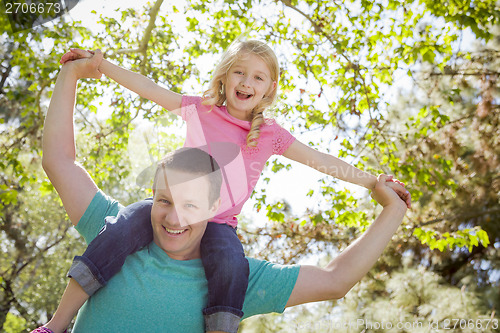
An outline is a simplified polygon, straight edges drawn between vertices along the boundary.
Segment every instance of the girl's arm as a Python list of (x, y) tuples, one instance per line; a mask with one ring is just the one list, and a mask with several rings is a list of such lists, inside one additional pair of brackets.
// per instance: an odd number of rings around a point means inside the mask
[[(285, 152), (283, 156), (311, 167), (319, 171), (344, 181), (364, 187), (370, 190), (374, 189), (377, 182), (377, 177), (359, 169), (340, 159), (331, 155), (320, 152), (304, 144), (297, 140), (295, 140)], [(411, 197), (409, 193), (399, 181), (395, 181), (387, 184), (400, 196), (402, 200), (406, 202), (408, 208), (411, 208)]]
[[(152, 101), (161, 106), (167, 110), (178, 114), (180, 107), (181, 107), (182, 95), (171, 91), (160, 86), (148, 78), (142, 75), (125, 69), (113, 64), (107, 60), (103, 60), (99, 66), (99, 71), (123, 86), (144, 98)], [(92, 56), (92, 52), (73, 48), (61, 58), (61, 63), (83, 58), (88, 58)]]

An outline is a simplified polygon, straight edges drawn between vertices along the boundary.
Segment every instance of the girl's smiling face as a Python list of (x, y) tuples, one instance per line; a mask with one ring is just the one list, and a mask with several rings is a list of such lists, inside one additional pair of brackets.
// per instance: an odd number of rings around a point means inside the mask
[(224, 84), (225, 88), (227, 110), (229, 114), (238, 119), (247, 121), (251, 121), (251, 114), (253, 109), (261, 102), (264, 97), (272, 92), (276, 87), (276, 81), (272, 81), (270, 71), (264, 60), (260, 57), (252, 53), (246, 53), (234, 62), (227, 73)]

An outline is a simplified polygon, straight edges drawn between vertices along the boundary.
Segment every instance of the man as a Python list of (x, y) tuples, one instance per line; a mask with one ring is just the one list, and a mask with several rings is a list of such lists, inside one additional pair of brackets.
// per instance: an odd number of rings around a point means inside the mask
[[(206, 280), (199, 255), (200, 240), (210, 216), (217, 211), (218, 203), (207, 201), (210, 182), (202, 177), (185, 179), (186, 173), (166, 166), (166, 177), (156, 177), (152, 218), (154, 241), (147, 247), (128, 257), (121, 271), (110, 280), (107, 286), (90, 298), (78, 315), (74, 332), (156, 331), (161, 332), (203, 332), (202, 310), (207, 300)], [(250, 268), (249, 283), (243, 309), (246, 317), (261, 313), (282, 312), (287, 307), (310, 302), (341, 298), (364, 276), (376, 261), (400, 224), (406, 210), (406, 205), (393, 190), (385, 184), (391, 178), (381, 174), (372, 195), (384, 208), (378, 218), (364, 234), (324, 268), (312, 266), (283, 266), (249, 258)], [(118, 203), (101, 192), (85, 170), (75, 161), (75, 145), (73, 131), (73, 109), (78, 79), (88, 77), (98, 78), (102, 75), (96, 70), (102, 55), (98, 51), (94, 57), (70, 62), (64, 65), (58, 77), (45, 123), (43, 146), (43, 166), (52, 183), (58, 192), (71, 221), (89, 243), (104, 226), (104, 217), (117, 214), (120, 208)], [(181, 213), (184, 202), (203, 202), (203, 212), (193, 219), (202, 221), (193, 224), (186, 220), (187, 212)], [(178, 187), (174, 189), (173, 179)], [(70, 313), (76, 309), (66, 309)], [(196, 184), (188, 186), (193, 180)]]

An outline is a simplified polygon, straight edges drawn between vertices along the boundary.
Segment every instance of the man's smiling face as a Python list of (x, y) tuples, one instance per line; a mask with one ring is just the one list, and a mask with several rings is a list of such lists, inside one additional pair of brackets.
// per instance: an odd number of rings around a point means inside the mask
[(151, 213), (151, 217), (155, 243), (165, 251), (172, 259), (181, 260), (188, 260), (200, 258), (200, 243), (205, 231), (208, 220), (212, 218), (218, 210), (220, 199), (210, 205), (209, 198), (210, 185), (208, 176), (195, 176), (193, 180), (193, 175), (182, 171), (163, 169), (158, 177), (153, 199), (153, 205)]

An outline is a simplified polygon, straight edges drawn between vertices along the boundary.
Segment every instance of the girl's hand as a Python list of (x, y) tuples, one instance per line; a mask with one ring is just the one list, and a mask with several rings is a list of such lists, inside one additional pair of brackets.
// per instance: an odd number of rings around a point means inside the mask
[(382, 174), (378, 176), (376, 185), (371, 194), (371, 197), (384, 207), (393, 204), (399, 204), (403, 205), (408, 206), (406, 202), (391, 188), (396, 184), (400, 186), (399, 181), (393, 180), (392, 176), (384, 175), (386, 174)]
[[(100, 79), (102, 75), (98, 68), (103, 58), (103, 53), (99, 50), (97, 50), (92, 53), (88, 51), (78, 50), (77, 52), (73, 52), (78, 49), (71, 49), (71, 51), (67, 53), (62, 57), (60, 62), (63, 64), (63, 68), (66, 68), (70, 70), (75, 74), (77, 79), (86, 78), (93, 78)], [(88, 57), (85, 55), (89, 55)]]

